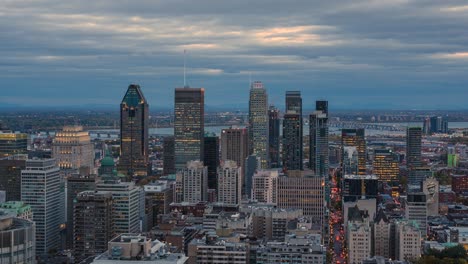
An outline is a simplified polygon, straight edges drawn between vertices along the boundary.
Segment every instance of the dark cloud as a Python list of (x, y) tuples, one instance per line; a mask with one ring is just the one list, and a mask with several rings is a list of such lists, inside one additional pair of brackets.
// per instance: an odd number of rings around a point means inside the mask
[(26, 1), (0, 0), (0, 75), (4, 88), (0, 103), (47, 105), (52, 97), (65, 105), (101, 102), (107, 104), (118, 103), (128, 83), (136, 82), (141, 84), (152, 106), (171, 106), (174, 87), (182, 85), (183, 50), (187, 50), (188, 80), (190, 85), (206, 87), (207, 104), (224, 105), (225, 94), (230, 93), (230, 104), (245, 106), (247, 101), (249, 76), (264, 81), (269, 90), (272, 103), (282, 105), (285, 89), (302, 89), (306, 101), (311, 103), (318, 98), (327, 98), (338, 107), (371, 107), (432, 108), (466, 108), (464, 100), (468, 95), (468, 26), (468, 6), (465, 1), (422, 1), (400, 0), (318, 1), (303, 0), (291, 1), (225, 1), (209, 0), (187, 1), (132, 1), (128, 0), (76, 1), (47, 0), (43, 1)]

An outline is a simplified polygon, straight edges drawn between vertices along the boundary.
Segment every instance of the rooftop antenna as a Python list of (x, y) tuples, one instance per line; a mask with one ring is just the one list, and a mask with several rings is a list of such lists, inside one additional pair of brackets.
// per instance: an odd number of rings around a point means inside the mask
[(249, 72), (249, 86), (253, 85), (252, 84), (252, 79), (251, 72)]
[(184, 48), (184, 89), (186, 86), (186, 51)]

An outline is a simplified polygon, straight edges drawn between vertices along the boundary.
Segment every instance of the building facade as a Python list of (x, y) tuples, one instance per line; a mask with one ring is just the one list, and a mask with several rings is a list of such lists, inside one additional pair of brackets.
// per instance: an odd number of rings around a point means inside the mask
[(283, 170), (287, 172), (287, 171), (292, 170), (303, 170), (303, 165), (302, 124), (302, 119), (300, 114), (293, 111), (288, 111), (290, 112), (285, 113), (283, 121), (283, 143), (282, 148)]
[(90, 169), (94, 168), (94, 146), (90, 138), (89, 133), (84, 131), (82, 126), (64, 126), (62, 131), (56, 132), (52, 147), (52, 155), (57, 161), (58, 166), (62, 169), (70, 169), (77, 170), (81, 167), (87, 167)]
[(207, 168), (202, 161), (193, 161), (187, 162), (186, 167), (182, 170), (177, 173), (182, 177), (178, 177), (182, 182), (182, 201), (185, 202), (194, 203), (202, 201), (207, 201), (208, 180), (207, 177)]
[(249, 153), (260, 158), (261, 162), (261, 168), (268, 168), (269, 154), (269, 146), (268, 105), (268, 99), (267, 92), (262, 82), (256, 81), (251, 84), (249, 104)]
[(377, 175), (380, 181), (384, 181), (392, 185), (398, 184), (399, 180), (399, 168), (398, 157), (394, 154), (392, 150), (388, 149), (377, 149), (374, 151), (373, 170), (373, 174)]
[(217, 170), (220, 164), (219, 153), (219, 139), (215, 134), (210, 136), (205, 136), (204, 141), (204, 163), (207, 167), (208, 175), (208, 189), (216, 189), (217, 185)]
[(421, 153), (422, 129), (419, 127), (408, 127), (407, 129), (406, 140), (406, 162), (407, 166), (410, 170), (415, 167), (421, 167), (422, 165), (422, 160)]
[(277, 194), (278, 190), (277, 187), (279, 174), (277, 170), (260, 170), (255, 173), (253, 177), (252, 183), (252, 200), (257, 201), (260, 203), (270, 203), (277, 204)]
[(35, 223), (24, 219), (14, 217), (14, 216), (0, 212), (0, 236), (2, 239), (1, 243), (0, 260), (1, 263), (13, 263), (34, 264), (36, 263), (35, 240)]
[(270, 106), (268, 111), (269, 121), (269, 146), (270, 168), (279, 168), (281, 163), (280, 154), (280, 113), (279, 109), (275, 108), (274, 106)]
[(176, 173), (175, 164), (175, 158), (174, 137), (172, 136), (168, 136), (163, 138), (163, 175), (174, 174)]
[(217, 191), (217, 201), (225, 204), (232, 205), (239, 205), (241, 201), (242, 195), (242, 188), (241, 169), (237, 165), (235, 161), (226, 160), (218, 167), (217, 174), (217, 180), (218, 184)]
[(366, 175), (366, 148), (365, 129), (342, 129), (342, 147), (346, 147), (348, 146), (352, 147), (356, 147), (358, 154), (358, 175)]

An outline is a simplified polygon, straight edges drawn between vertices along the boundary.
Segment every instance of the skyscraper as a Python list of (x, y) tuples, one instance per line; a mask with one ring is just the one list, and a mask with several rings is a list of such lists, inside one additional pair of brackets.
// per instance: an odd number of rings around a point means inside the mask
[(270, 106), (268, 113), (269, 117), (269, 146), (270, 168), (279, 168), (281, 163), (280, 158), (280, 123), (279, 110), (273, 106)]
[(249, 110), (249, 139), (250, 153), (260, 158), (261, 162), (261, 168), (267, 168), (269, 159), (269, 146), (268, 108), (268, 98), (266, 90), (262, 82), (256, 81), (252, 83), (250, 91)]
[(163, 138), (163, 175), (174, 174), (176, 173), (175, 166), (175, 152), (174, 145), (175, 145), (173, 136), (168, 136)]
[(0, 158), (12, 155), (19, 154), (27, 154), (27, 147), (28, 135), (23, 133), (17, 133), (12, 131), (6, 130), (0, 130)]
[(343, 175), (358, 175), (359, 173), (359, 161), (358, 152), (356, 147), (352, 147), (348, 146), (347, 147), (343, 147), (342, 164), (342, 169)]
[(239, 205), (241, 201), (242, 193), (242, 186), (241, 171), (236, 162), (230, 160), (226, 160), (218, 167), (217, 174), (217, 196), (218, 202), (231, 205)]
[(321, 112), (328, 115), (328, 101), (322, 100), (317, 100), (316, 103), (316, 111), (323, 111)]
[(291, 110), (284, 115), (283, 126), (283, 145), (282, 149), (283, 167), (284, 171), (295, 170), (303, 170), (303, 161), (302, 138), (302, 122), (300, 114), (297, 113)]
[[(309, 137), (310, 138), (309, 145), (310, 143), (309, 152), (310, 150), (309, 160), (310, 168), (315, 171), (316, 174), (322, 176), (328, 176), (329, 156), (328, 120), (327, 109), (325, 110), (318, 110), (314, 112), (310, 115), (309, 124), (310, 128)], [(327, 102), (325, 101), (319, 101), (322, 102)]]
[(26, 168), (21, 173), (21, 201), (31, 206), (33, 213), (33, 220), (36, 224), (36, 253), (38, 256), (47, 255), (49, 250), (54, 249), (59, 249), (60, 243), (60, 227), (62, 214), (61, 201), (60, 181), (60, 170), (56, 163), (55, 159), (31, 159), (26, 161)]
[(94, 146), (90, 139), (89, 133), (84, 131), (82, 126), (64, 126), (62, 131), (57, 132), (55, 136), (52, 148), (52, 155), (57, 161), (59, 167), (63, 169), (70, 169), (77, 170), (81, 167), (87, 167), (90, 169), (94, 168)]
[(241, 172), (242, 184), (245, 185), (245, 171), (246, 169), (245, 162), (249, 152), (248, 134), (248, 130), (245, 128), (231, 128), (227, 129), (223, 129), (221, 132), (221, 161), (231, 160), (236, 162), (237, 166), (241, 167)]
[(25, 170), (27, 155), (12, 155), (4, 158), (0, 158), (0, 190), (4, 190), (6, 194), (5, 201), (21, 201), (21, 170)]
[(73, 208), (74, 221), (73, 238), (73, 254), (75, 259), (75, 263), (79, 263), (83, 260), (90, 257), (95, 256), (106, 251), (108, 247), (108, 243), (114, 236), (113, 211), (112, 194), (109, 192), (84, 191), (79, 193), (75, 199), (75, 202)]
[(409, 168), (420, 167), (422, 164), (421, 151), (422, 131), (420, 127), (408, 127), (407, 130), (406, 155), (406, 159), (407, 167)]
[(398, 184), (399, 170), (398, 158), (392, 150), (388, 149), (377, 149), (373, 152), (375, 153), (373, 164), (373, 173), (378, 176), (380, 181), (384, 181), (391, 184)]
[(366, 175), (366, 150), (365, 129), (342, 129), (342, 147), (350, 146), (352, 147), (356, 147), (358, 152), (358, 170), (359, 168), (358, 175)]
[(185, 202), (196, 203), (202, 201), (207, 201), (207, 185), (208, 187), (207, 178), (207, 168), (202, 161), (193, 161), (187, 162), (186, 167), (176, 173), (181, 174), (181, 177), (177, 177), (182, 180), (182, 189), (183, 195), (182, 201)]
[(299, 91), (286, 91), (285, 104), (286, 108), (285, 111), (286, 113), (290, 111), (292, 111), (298, 114), (302, 117), (302, 101), (301, 92)]
[(188, 161), (197, 160), (203, 161), (204, 155), (204, 88), (186, 88), (175, 88), (175, 95), (174, 120), (175, 152), (175, 164), (176, 170), (181, 170), (185, 168)]
[(204, 141), (204, 163), (207, 167), (208, 173), (208, 189), (216, 189), (217, 185), (217, 170), (220, 163), (219, 160), (219, 139), (215, 134), (210, 136), (205, 136)]
[(120, 159), (117, 170), (127, 176), (127, 181), (135, 177), (144, 177), (148, 175), (148, 138), (149, 106), (141, 90), (139, 85), (131, 84), (128, 89), (120, 105), (120, 135), (121, 139), (120, 154)]

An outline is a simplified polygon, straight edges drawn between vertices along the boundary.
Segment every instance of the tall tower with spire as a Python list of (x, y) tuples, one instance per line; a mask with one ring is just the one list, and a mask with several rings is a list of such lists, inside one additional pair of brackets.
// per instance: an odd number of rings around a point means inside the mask
[(120, 105), (120, 134), (121, 138), (120, 155), (120, 160), (118, 166), (118, 171), (126, 176), (127, 180), (136, 179), (147, 176), (148, 174), (148, 134), (149, 112), (149, 106), (141, 90), (139, 85), (131, 84), (128, 89)]

